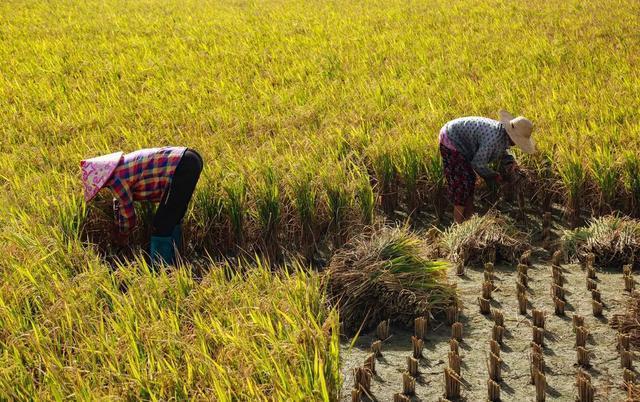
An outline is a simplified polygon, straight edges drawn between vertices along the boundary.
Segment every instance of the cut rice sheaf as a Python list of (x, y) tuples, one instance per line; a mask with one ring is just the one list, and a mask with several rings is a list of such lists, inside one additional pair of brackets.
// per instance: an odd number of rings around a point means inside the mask
[(467, 265), (482, 266), (485, 262), (493, 259), (506, 261), (510, 263), (517, 263), (520, 256), (531, 247), (527, 244), (527, 235), (516, 228), (510, 219), (495, 212), (491, 212), (481, 216), (475, 216), (461, 224), (454, 225), (445, 231), (442, 236), (442, 247), (446, 252), (449, 259), (456, 263)]
[(421, 238), (405, 228), (383, 228), (370, 233), (364, 234), (354, 239), (341, 250), (332, 257), (325, 279), (330, 303), (338, 306), (344, 329), (349, 332), (358, 330), (361, 326), (366, 329), (371, 328), (383, 320), (389, 319), (408, 327), (412, 325), (415, 318), (438, 313), (454, 303), (457, 298), (455, 285), (449, 283), (446, 274), (449, 263), (441, 261), (434, 261), (428, 258), (426, 246)]
[(578, 259), (584, 264), (587, 260), (589, 255), (593, 254), (596, 264), (601, 267), (620, 268), (626, 264), (631, 264), (636, 268), (640, 268), (640, 221), (624, 217), (607, 216), (592, 219), (588, 226), (565, 232), (562, 238), (563, 246), (570, 256)]

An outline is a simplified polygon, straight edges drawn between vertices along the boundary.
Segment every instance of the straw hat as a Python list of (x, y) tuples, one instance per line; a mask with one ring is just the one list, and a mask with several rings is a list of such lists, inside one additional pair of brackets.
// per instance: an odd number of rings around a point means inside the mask
[(533, 123), (528, 119), (522, 116), (515, 117), (505, 110), (499, 111), (500, 121), (503, 125), (512, 141), (525, 153), (530, 154), (535, 152), (535, 142), (532, 137)]
[(122, 158), (123, 152), (118, 152), (101, 156), (81, 161), (82, 178), (85, 202), (87, 202), (94, 198), (110, 178)]

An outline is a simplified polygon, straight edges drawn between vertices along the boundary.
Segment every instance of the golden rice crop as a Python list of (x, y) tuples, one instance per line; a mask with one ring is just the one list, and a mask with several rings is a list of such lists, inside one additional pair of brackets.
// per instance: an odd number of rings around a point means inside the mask
[[(531, 198), (546, 211), (550, 202), (564, 200), (570, 221), (611, 211), (640, 215), (639, 157), (640, 129), (637, 110), (640, 76), (634, 73), (640, 57), (640, 3), (631, 0), (589, 1), (505, 2), (496, 0), (366, 1), (265, 0), (260, 2), (180, 0), (123, 1), (9, 0), (0, 3), (0, 206), (0, 395), (15, 399), (180, 398), (230, 394), (239, 399), (331, 399), (336, 392), (337, 354), (318, 343), (306, 348), (290, 340), (315, 329), (330, 313), (322, 309), (318, 283), (313, 275), (297, 274), (274, 285), (260, 274), (224, 281), (203, 267), (188, 264), (175, 272), (154, 277), (147, 273), (139, 251), (145, 246), (152, 207), (139, 206), (141, 224), (130, 250), (116, 251), (108, 241), (109, 202), (87, 206), (81, 199), (78, 160), (99, 154), (159, 145), (185, 145), (197, 149), (205, 159), (204, 171), (185, 223), (186, 258), (264, 253), (276, 261), (293, 250), (309, 258), (320, 243), (344, 244), (364, 224), (405, 216), (417, 219), (442, 218), (445, 209), (442, 165), (436, 147), (437, 131), (449, 119), (468, 114), (493, 116), (501, 106), (534, 120), (541, 154), (521, 160), (530, 173), (530, 187), (550, 189)], [(261, 338), (283, 347), (273, 356), (262, 355)], [(127, 292), (120, 288), (118, 274), (130, 277)], [(207, 308), (186, 303), (193, 299), (210, 301)], [(190, 269), (206, 279), (197, 283), (186, 273)], [(301, 292), (283, 296), (282, 288), (293, 286)], [(246, 371), (237, 370), (229, 356), (236, 356)], [(118, 266), (115, 256), (128, 258)]]

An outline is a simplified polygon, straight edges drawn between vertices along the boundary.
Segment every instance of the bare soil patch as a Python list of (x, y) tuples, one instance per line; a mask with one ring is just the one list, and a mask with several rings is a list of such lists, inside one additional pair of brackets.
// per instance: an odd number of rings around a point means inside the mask
[[(497, 266), (495, 270), (495, 284), (497, 288), (493, 293), (492, 308), (501, 309), (504, 314), (506, 333), (500, 355), (504, 362), (502, 368), (501, 401), (535, 401), (535, 386), (530, 384), (530, 343), (532, 339), (531, 308), (544, 309), (547, 315), (544, 357), (547, 382), (546, 399), (554, 401), (574, 401), (577, 395), (576, 375), (578, 371), (572, 315), (577, 314), (584, 316), (585, 324), (590, 333), (586, 347), (593, 352), (590, 367), (586, 368), (596, 388), (595, 401), (621, 401), (626, 399), (626, 392), (622, 387), (623, 375), (619, 354), (616, 348), (616, 331), (609, 326), (608, 321), (614, 314), (623, 312), (628, 293), (624, 292), (623, 273), (598, 269), (596, 282), (605, 306), (602, 317), (597, 318), (592, 315), (592, 296), (586, 285), (586, 272), (578, 265), (564, 265), (566, 300), (566, 316), (555, 316), (550, 287), (553, 282), (551, 264), (541, 263), (529, 268), (528, 314), (524, 316), (519, 314), (516, 288), (517, 270), (510, 266)], [(487, 400), (487, 362), (493, 322), (492, 317), (480, 314), (477, 299), (481, 292), (483, 277), (483, 269), (467, 269), (465, 276), (457, 277), (453, 266), (448, 274), (458, 285), (461, 299), (464, 305), (460, 318), (464, 325), (463, 342), (459, 345), (462, 359), (461, 374), (463, 381), (461, 401)], [(417, 380), (414, 401), (438, 401), (444, 394), (444, 368), (448, 366), (449, 341), (452, 328), (443, 322), (431, 321), (423, 357), (419, 364), (420, 375)], [(376, 371), (371, 384), (372, 396), (380, 401), (392, 401), (394, 394), (402, 391), (402, 373), (407, 369), (406, 357), (411, 355), (411, 332), (392, 327), (392, 337), (383, 343), (382, 356), (376, 361)], [(375, 337), (375, 331), (359, 336), (353, 348), (349, 347), (351, 340), (345, 340), (342, 351), (344, 383), (342, 401), (349, 401), (353, 382), (351, 371), (362, 364), (369, 353), (369, 348)]]

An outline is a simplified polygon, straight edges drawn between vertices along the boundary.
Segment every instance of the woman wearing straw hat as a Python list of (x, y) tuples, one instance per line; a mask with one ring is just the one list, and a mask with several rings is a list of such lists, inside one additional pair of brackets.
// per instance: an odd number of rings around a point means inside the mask
[(181, 223), (184, 216), (203, 167), (203, 160), (196, 151), (182, 147), (165, 147), (139, 150), (128, 154), (118, 152), (81, 161), (82, 177), (85, 199), (88, 203), (104, 188), (109, 188), (113, 192), (117, 229), (113, 235), (115, 244), (126, 245), (130, 231), (136, 224), (134, 201), (150, 201), (159, 203), (153, 222), (153, 233), (150, 244), (150, 256), (152, 266), (175, 263), (175, 251), (181, 243)]
[(531, 121), (521, 116), (515, 117), (502, 109), (499, 113), (499, 120), (475, 116), (458, 118), (445, 124), (440, 131), (439, 138), (439, 147), (443, 162), (449, 197), (454, 205), (454, 219), (456, 223), (460, 223), (472, 217), (476, 174), (480, 176), (486, 181), (500, 184), (506, 180), (500, 174), (489, 167), (489, 163), (500, 161), (510, 175), (518, 171), (518, 166), (513, 157), (508, 151), (510, 147), (515, 145), (525, 153), (529, 154), (535, 152), (535, 143), (532, 137), (533, 125)]

